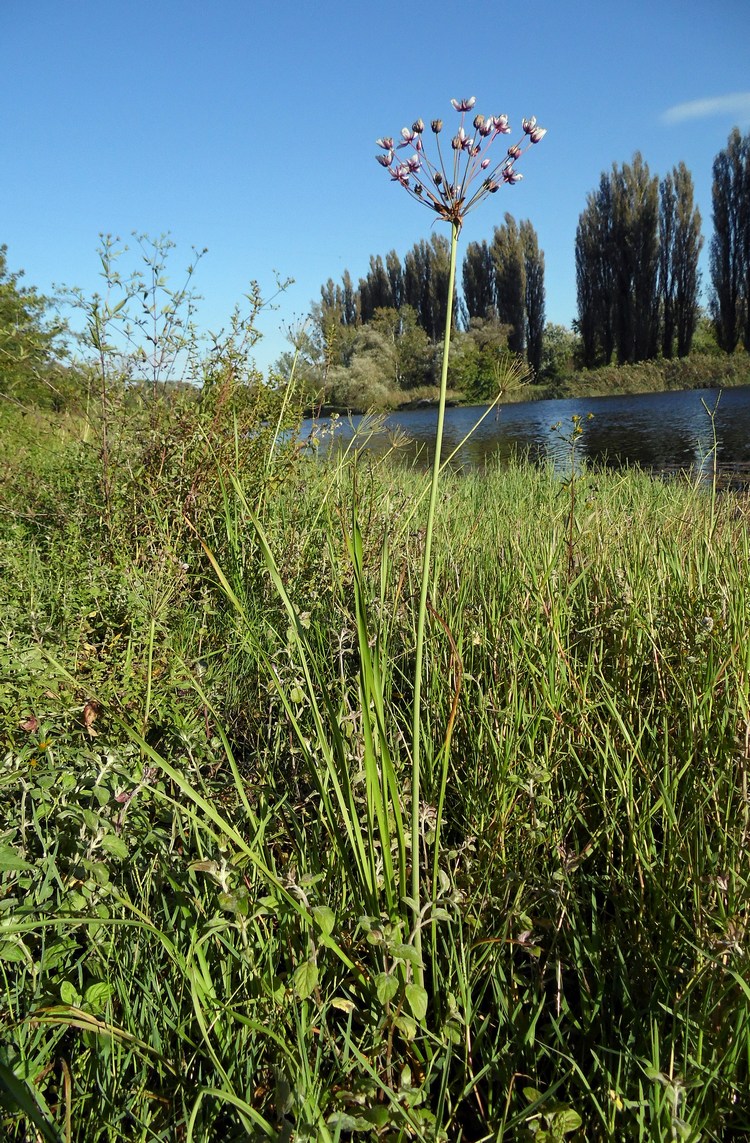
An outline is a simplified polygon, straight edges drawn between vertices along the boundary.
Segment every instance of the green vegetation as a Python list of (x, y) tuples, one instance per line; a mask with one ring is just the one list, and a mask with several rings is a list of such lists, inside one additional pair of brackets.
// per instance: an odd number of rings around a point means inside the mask
[[(261, 384), (226, 355), (214, 365), (212, 399), (111, 390), (106, 471), (99, 408), (88, 422), (3, 407), (0, 433), (10, 467), (0, 503), (2, 586), (0, 833), (0, 1121), (4, 1138), (97, 1141), (288, 1139), (733, 1139), (750, 1134), (750, 898), (748, 510), (746, 499), (630, 474), (581, 473), (567, 484), (523, 465), (481, 477), (441, 478), (419, 726), (423, 757), (418, 855), (409, 836), (411, 701), (427, 482), (418, 474), (352, 452), (325, 467), (277, 431), (289, 422), (292, 396)], [(425, 903), (417, 918), (403, 889), (414, 858), (419, 863)], [(416, 929), (420, 926), (425, 988), (419, 984)]]
[[(545, 260), (533, 225), (507, 214), (490, 239), (467, 244), (461, 268), (462, 294), (454, 299), (456, 319), (448, 378), (451, 400), (457, 403), (491, 402), (512, 358), (525, 361), (532, 384), (524, 397), (593, 395), (750, 382), (747, 352), (750, 347), (750, 195), (750, 137), (734, 130), (713, 165), (713, 215), (707, 312), (700, 309), (702, 220), (694, 201), (692, 174), (681, 162), (660, 181), (640, 154), (602, 174), (598, 187), (588, 195), (576, 229), (575, 262), (578, 313), (570, 328), (546, 322)], [(435, 233), (429, 241), (418, 241), (401, 261), (396, 251), (371, 257), (368, 272), (355, 283), (347, 269), (339, 285), (329, 279), (311, 309), (308, 325), (293, 336), (299, 374), (306, 387), (308, 404), (361, 411), (390, 408), (437, 397), (446, 298), (449, 242)], [(731, 365), (706, 358), (704, 354), (732, 355), (739, 350)], [(288, 353), (277, 364), (283, 375), (293, 360)]]
[[(71, 1143), (198, 1143), (250, 1139), (512, 1140), (723, 1139), (750, 1134), (750, 954), (748, 950), (750, 703), (748, 499), (705, 487), (581, 470), (575, 455), (585, 424), (572, 420), (569, 479), (521, 464), (480, 476), (431, 478), (369, 454), (359, 441), (324, 461), (296, 434), (306, 391), (295, 360), (283, 381), (267, 382), (252, 366), (258, 289), (222, 332), (204, 340), (194, 328), (190, 266), (182, 289), (170, 289), (164, 267), (170, 243), (137, 238), (147, 270), (121, 271), (122, 247), (104, 240), (102, 297), (72, 296), (84, 323), (74, 405), (56, 412), (29, 382), (49, 375), (59, 358), (27, 354), (0, 406), (0, 445), (7, 465), (0, 497), (0, 1012), (0, 1129), (12, 1143), (40, 1139)], [(28, 346), (43, 328), (44, 308), (28, 311)]]

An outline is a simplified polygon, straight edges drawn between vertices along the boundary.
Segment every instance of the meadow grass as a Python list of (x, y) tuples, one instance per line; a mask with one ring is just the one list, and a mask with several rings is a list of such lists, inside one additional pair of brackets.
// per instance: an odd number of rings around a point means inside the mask
[[(112, 442), (108, 513), (102, 510), (101, 454), (72, 426), (6, 416), (1, 428), (13, 461), (0, 506), (2, 580), (0, 834), (0, 1123), (9, 1140), (412, 1139), (730, 1139), (750, 1136), (750, 955), (748, 950), (750, 798), (749, 500), (633, 473), (580, 472), (572, 484), (528, 464), (440, 480), (418, 725), (422, 760), (420, 806), (411, 807), (414, 662), (427, 500), (423, 475), (361, 452), (315, 462), (294, 445), (210, 431), (186, 412), (145, 438), (124, 426)], [(416, 863), (422, 891), (416, 902), (410, 890)]]

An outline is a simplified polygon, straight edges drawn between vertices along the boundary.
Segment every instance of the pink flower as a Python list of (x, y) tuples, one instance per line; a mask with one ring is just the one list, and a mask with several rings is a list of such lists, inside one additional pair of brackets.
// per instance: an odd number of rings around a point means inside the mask
[(472, 109), (476, 102), (476, 97), (474, 95), (468, 99), (460, 100), (451, 99), (451, 103), (455, 110), (459, 112), (466, 112)]

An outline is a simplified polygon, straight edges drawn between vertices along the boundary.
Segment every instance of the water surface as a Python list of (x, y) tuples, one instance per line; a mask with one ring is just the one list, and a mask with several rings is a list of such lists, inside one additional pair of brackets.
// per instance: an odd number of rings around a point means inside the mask
[[(490, 464), (506, 463), (520, 454), (527, 454), (532, 461), (565, 469), (570, 463), (570, 437), (574, 415), (581, 417), (583, 432), (576, 445), (577, 454), (593, 462), (615, 468), (637, 465), (654, 472), (684, 471), (698, 474), (713, 465), (714, 443), (718, 468), (724, 472), (750, 471), (750, 386), (726, 390), (706, 389), (652, 394), (525, 402), (497, 407), (477, 425), (487, 406), (447, 408), (444, 432), (443, 458), (456, 450), (452, 465), (465, 469), (481, 469)], [(427, 467), (432, 460), (438, 411), (431, 407), (398, 411), (387, 416), (375, 431), (367, 432), (367, 448), (380, 455), (394, 447), (404, 461)], [(334, 437), (343, 445), (372, 423), (358, 416), (338, 421)], [(303, 432), (310, 433), (316, 422), (306, 421)], [(330, 424), (325, 417), (317, 424)]]

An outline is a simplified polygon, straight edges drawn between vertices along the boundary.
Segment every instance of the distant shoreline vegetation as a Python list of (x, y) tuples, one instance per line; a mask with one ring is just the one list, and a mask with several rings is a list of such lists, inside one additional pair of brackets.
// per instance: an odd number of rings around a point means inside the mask
[[(603, 366), (592, 370), (583, 369), (538, 382), (518, 382), (505, 389), (499, 399), (498, 404), (574, 398), (633, 395), (694, 389), (733, 388), (750, 385), (750, 355), (740, 352), (730, 355), (704, 351), (698, 351), (683, 359), (643, 361), (635, 364)], [(334, 402), (308, 403), (304, 411), (307, 417), (329, 415), (333, 413), (358, 415), (369, 411), (392, 412), (431, 406), (437, 403), (437, 388), (424, 386), (414, 391), (385, 391), (383, 404), (338, 404)], [(449, 390), (449, 405), (456, 406), (484, 403), (458, 390)]]

